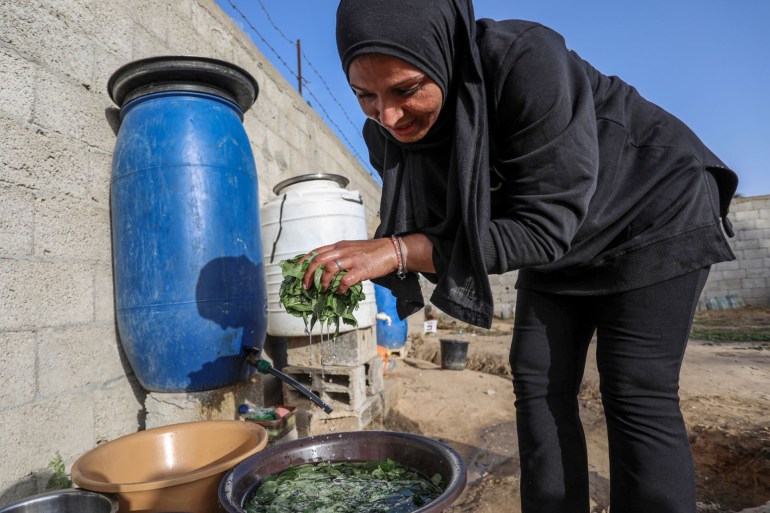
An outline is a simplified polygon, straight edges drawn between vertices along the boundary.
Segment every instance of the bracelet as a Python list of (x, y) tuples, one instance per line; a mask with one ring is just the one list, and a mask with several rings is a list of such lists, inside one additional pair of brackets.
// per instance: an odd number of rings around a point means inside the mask
[(404, 261), (402, 251), (402, 247), (401, 238), (392, 234), (390, 238), (394, 248), (397, 260), (397, 268), (396, 273), (399, 278), (403, 280), (406, 276)]
[(398, 276), (403, 279), (408, 271), (407, 262), (407, 256), (404, 245), (402, 237), (397, 237), (397, 238), (402, 264), (402, 270), (401, 275)]

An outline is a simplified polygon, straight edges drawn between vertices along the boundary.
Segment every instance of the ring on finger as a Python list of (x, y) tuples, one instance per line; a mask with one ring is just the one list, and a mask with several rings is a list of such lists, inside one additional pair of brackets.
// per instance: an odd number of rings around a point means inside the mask
[(344, 272), (345, 270), (341, 263), (340, 259), (334, 259), (334, 262), (337, 266), (339, 271), (337, 272)]

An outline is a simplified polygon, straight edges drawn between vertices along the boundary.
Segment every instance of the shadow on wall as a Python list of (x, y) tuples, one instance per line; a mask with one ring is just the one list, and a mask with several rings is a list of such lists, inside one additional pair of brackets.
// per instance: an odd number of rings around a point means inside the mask
[(108, 124), (112, 130), (115, 136), (118, 134), (121, 122), (120, 117), (120, 109), (113, 107), (109, 107), (105, 109), (105, 118)]
[[(147, 393), (138, 380), (125, 352), (121, 339), (117, 320), (118, 318), (115, 296), (113, 293), (113, 318), (114, 330), (118, 352), (121, 364), (130, 386), (133, 394), (139, 404), (144, 405)], [(115, 135), (117, 136), (120, 126), (120, 109), (113, 107), (105, 108), (105, 119)], [(137, 430), (144, 430), (146, 426), (146, 410), (142, 407), (137, 412)], [(117, 290), (114, 281), (115, 277), (114, 266), (114, 249), (111, 244), (111, 254), (110, 258), (113, 284), (113, 291)], [(112, 227), (112, 210), (110, 207), (110, 227)], [(107, 440), (96, 440), (100, 443)]]
[(245, 364), (246, 348), (255, 347), (261, 351), (264, 344), (264, 337), (266, 317), (259, 314), (265, 308), (264, 299), (260, 293), (264, 287), (264, 267), (262, 262), (255, 264), (246, 256), (217, 258), (209, 262), (201, 269), (196, 288), (196, 300), (199, 314), (202, 318), (215, 322), (225, 333), (213, 340), (218, 346), (216, 353), (220, 356), (213, 361), (204, 364), (200, 370), (189, 374), (190, 383), (209, 380), (211, 376), (231, 373), (233, 369), (240, 369), (241, 379), (246, 379), (252, 372), (251, 366)]
[(46, 489), (46, 485), (53, 472), (49, 469), (36, 471), (29, 474), (4, 490), (0, 490), (0, 507), (2, 507), (19, 502), (29, 497), (43, 492), (50, 491)]

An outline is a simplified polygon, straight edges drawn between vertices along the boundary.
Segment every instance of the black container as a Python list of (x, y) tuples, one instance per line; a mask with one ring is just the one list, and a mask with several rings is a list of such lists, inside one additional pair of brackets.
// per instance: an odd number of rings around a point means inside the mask
[(459, 454), (445, 443), (424, 436), (405, 433), (381, 431), (361, 431), (319, 435), (283, 443), (264, 450), (246, 459), (227, 472), (220, 483), (219, 497), (222, 507), (229, 513), (243, 513), (245, 504), (249, 501), (263, 478), (306, 463), (353, 461), (383, 461), (389, 459), (429, 477), (439, 473), (446, 488), (440, 496), (428, 504), (418, 509), (413, 513), (438, 513), (449, 507), (462, 492), (466, 483), (466, 468)]
[(468, 346), (469, 342), (460, 340), (448, 339), (440, 339), (441, 361), (441, 365), (443, 369), (456, 370), (462, 370), (466, 368)]

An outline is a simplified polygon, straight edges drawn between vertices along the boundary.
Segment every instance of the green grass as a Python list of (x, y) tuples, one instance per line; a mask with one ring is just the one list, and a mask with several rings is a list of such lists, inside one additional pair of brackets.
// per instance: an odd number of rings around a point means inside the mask
[(696, 326), (691, 330), (690, 339), (717, 342), (765, 342), (770, 341), (770, 329), (763, 327), (753, 328), (749, 327), (731, 328), (705, 327), (700, 327)]

